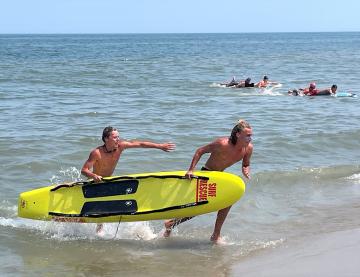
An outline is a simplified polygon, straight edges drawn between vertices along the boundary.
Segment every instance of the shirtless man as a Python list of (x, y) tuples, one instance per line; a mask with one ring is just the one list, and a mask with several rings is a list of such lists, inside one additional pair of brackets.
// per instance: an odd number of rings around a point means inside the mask
[[(118, 130), (110, 126), (103, 129), (102, 139), (104, 144), (92, 150), (87, 160), (84, 164), (82, 168), (81, 173), (87, 177), (92, 179), (96, 182), (101, 182), (103, 177), (108, 177), (112, 175), (120, 157), (122, 153), (125, 149), (132, 148), (153, 148), (160, 149), (164, 151), (168, 152), (175, 149), (175, 144), (171, 143), (164, 143), (160, 144), (146, 141), (127, 141), (120, 139)], [(100, 232), (102, 229), (102, 224), (97, 224), (97, 232)]]
[(265, 75), (263, 78), (263, 80), (262, 80), (255, 85), (255, 87), (261, 88), (265, 88), (270, 85), (277, 85), (280, 83), (271, 81), (270, 82), (268, 76)]
[[(193, 158), (190, 166), (185, 176), (190, 179), (197, 164), (203, 154), (210, 153), (210, 156), (202, 169), (203, 170), (222, 171), (236, 163), (242, 160), (242, 173), (246, 178), (250, 178), (250, 160), (253, 150), (253, 146), (251, 142), (252, 130), (250, 125), (244, 120), (239, 120), (232, 130), (230, 137), (221, 137), (210, 143), (197, 149)], [(220, 241), (220, 234), (222, 226), (231, 207), (230, 205), (229, 207), (219, 210), (217, 216), (211, 240), (216, 243)], [(164, 237), (169, 237), (173, 228), (177, 225), (192, 218), (191, 216), (186, 218), (166, 220), (165, 223), (165, 229)]]
[(321, 90), (318, 91), (316, 95), (318, 96), (319, 94), (319, 96), (322, 95), (336, 95), (337, 87), (336, 83), (335, 85), (334, 83), (330, 88)]

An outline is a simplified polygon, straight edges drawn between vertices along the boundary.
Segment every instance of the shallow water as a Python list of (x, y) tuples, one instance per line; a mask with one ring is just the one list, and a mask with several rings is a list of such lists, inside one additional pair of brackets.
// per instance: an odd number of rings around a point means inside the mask
[[(256, 259), (257, 253), (286, 244), (290, 240), (302, 240), (311, 235), (350, 229), (359, 226), (360, 172), (360, 143), (359, 98), (309, 97), (291, 97), (286, 94), (288, 89), (306, 86), (312, 80), (320, 87), (328, 87), (336, 83), (341, 91), (359, 93), (360, 33), (284, 33), (280, 34), (203, 34), (145, 35), (0, 35), (0, 167), (2, 171), (0, 191), (0, 257), (3, 262), (0, 271), (3, 276), (20, 274), (45, 275), (56, 272), (60, 275), (99, 275), (134, 274), (152, 276), (173, 276), (191, 273), (224, 276), (230, 275), (232, 266), (245, 258)], [(254, 129), (254, 153), (252, 159), (252, 179), (248, 181), (246, 194), (232, 209), (223, 228), (225, 245), (213, 246), (209, 240), (216, 214), (204, 215), (178, 226), (171, 239), (162, 239), (162, 221), (105, 224), (104, 237), (96, 236), (94, 224), (70, 224), (25, 220), (17, 217), (17, 196), (21, 192), (52, 183), (80, 179), (79, 171), (91, 149), (101, 144), (101, 131), (107, 125), (118, 127), (123, 138), (176, 142), (177, 150), (171, 153), (148, 149), (130, 149), (124, 153), (116, 169), (115, 175), (143, 172), (186, 170), (196, 148), (220, 136), (228, 136), (238, 118), (247, 119)], [(256, 82), (265, 74), (282, 83), (281, 87), (263, 91), (225, 88), (217, 85), (233, 76), (244, 79), (249, 76)], [(241, 175), (241, 165), (237, 164), (226, 171)], [(204, 156), (198, 166), (207, 161)]]

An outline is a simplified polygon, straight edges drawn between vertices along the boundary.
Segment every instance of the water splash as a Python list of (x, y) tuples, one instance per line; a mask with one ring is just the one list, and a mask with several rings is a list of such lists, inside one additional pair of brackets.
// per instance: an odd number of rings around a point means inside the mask
[(78, 181), (82, 180), (81, 175), (81, 171), (79, 170), (75, 167), (65, 168), (67, 169), (62, 168), (59, 172), (59, 175), (54, 175), (50, 178), (50, 182), (53, 184), (62, 183), (72, 181)]
[(345, 179), (352, 180), (357, 184), (360, 184), (360, 173), (356, 173), (358, 174), (354, 174), (350, 176), (345, 178)]
[[(92, 223), (70, 223), (47, 221), (42, 221), (19, 218), (13, 214), (12, 217), (4, 216), (0, 217), (0, 226), (11, 227), (17, 229), (27, 230), (30, 232), (36, 232), (40, 235), (49, 239), (53, 239), (61, 241), (82, 240), (111, 240), (115, 239), (119, 240), (123, 239), (134, 240), (144, 240), (146, 241), (154, 239), (158, 237), (150, 223), (151, 222), (135, 222), (113, 223), (105, 223), (102, 234), (101, 236), (96, 233), (96, 224)], [(17, 207), (15, 206), (7, 208), (16, 214)]]

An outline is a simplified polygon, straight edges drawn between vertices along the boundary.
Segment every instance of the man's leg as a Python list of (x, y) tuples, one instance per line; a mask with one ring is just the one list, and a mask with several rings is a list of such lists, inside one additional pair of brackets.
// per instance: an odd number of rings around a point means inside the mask
[(220, 239), (220, 234), (222, 226), (231, 208), (231, 206), (228, 207), (220, 210), (219, 209), (217, 216), (213, 233), (211, 237), (211, 241), (216, 242)]
[(178, 225), (193, 218), (194, 217), (183, 217), (185, 218), (175, 219), (166, 220), (164, 224), (165, 226), (165, 231), (163, 235), (165, 237), (169, 237), (173, 228)]
[[(178, 218), (167, 220), (166, 220), (164, 224), (165, 226), (165, 231), (163, 235), (165, 237), (169, 237), (173, 228), (178, 225), (193, 218), (194, 217), (186, 217), (182, 218)], [(211, 171), (211, 170), (204, 166), (201, 169), (201, 171)]]
[(102, 235), (103, 229), (103, 224), (99, 223), (100, 224), (97, 224), (96, 228), (96, 232), (98, 235)]

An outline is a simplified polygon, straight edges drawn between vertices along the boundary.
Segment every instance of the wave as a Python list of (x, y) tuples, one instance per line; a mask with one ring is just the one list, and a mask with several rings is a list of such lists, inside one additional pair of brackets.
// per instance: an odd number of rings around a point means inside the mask
[(280, 186), (283, 185), (291, 185), (301, 183), (305, 183), (313, 181), (320, 182), (325, 182), (325, 183), (329, 181), (334, 182), (337, 180), (345, 180), (360, 181), (360, 165), (351, 165), (342, 165), (323, 167), (300, 167), (294, 170), (290, 171), (270, 171), (260, 172), (256, 174), (251, 182), (255, 185), (276, 184)]
[(249, 87), (245, 88), (241, 88), (227, 87), (226, 85), (219, 83), (211, 83), (208, 87), (215, 88), (225, 88), (233, 91), (234, 92), (239, 93), (239, 95), (259, 95), (278, 96), (282, 96), (285, 94), (281, 92), (277, 90), (282, 87), (282, 84), (279, 84), (265, 88)]

